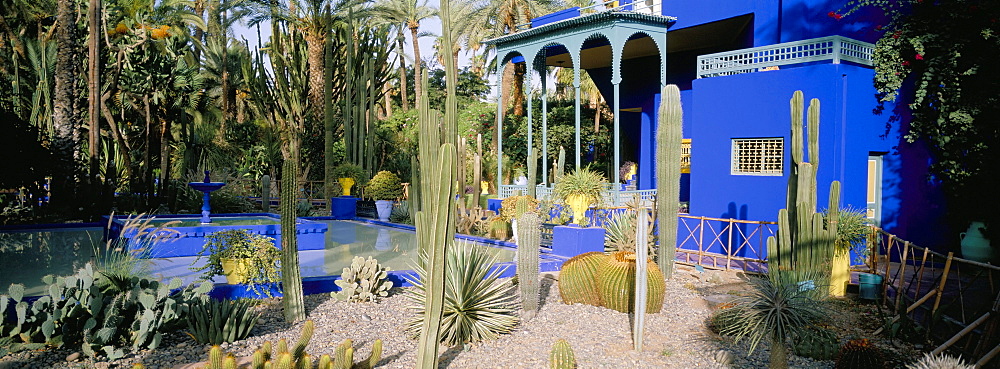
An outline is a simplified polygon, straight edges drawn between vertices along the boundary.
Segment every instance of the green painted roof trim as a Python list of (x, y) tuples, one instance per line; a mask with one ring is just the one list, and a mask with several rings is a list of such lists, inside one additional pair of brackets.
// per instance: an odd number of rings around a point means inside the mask
[(574, 27), (586, 24), (607, 21), (630, 21), (642, 23), (651, 23), (659, 25), (670, 25), (676, 22), (676, 17), (631, 12), (611, 11), (598, 12), (600, 13), (589, 14), (557, 22), (544, 25), (524, 31), (484, 41), (481, 43), (489, 45), (494, 45), (514, 41), (531, 37), (540, 34)]

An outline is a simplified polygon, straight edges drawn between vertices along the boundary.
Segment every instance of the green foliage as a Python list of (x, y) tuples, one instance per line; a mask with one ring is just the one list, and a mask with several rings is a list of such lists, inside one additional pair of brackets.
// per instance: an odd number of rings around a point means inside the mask
[(411, 216), (410, 206), (408, 201), (402, 201), (397, 204), (398, 205), (393, 207), (389, 217), (389, 221), (393, 223), (413, 225), (414, 222)]
[(569, 344), (565, 339), (558, 339), (553, 345), (550, 355), (550, 369), (573, 369), (577, 367), (577, 365), (573, 350)]
[(527, 195), (518, 195), (516, 196), (510, 196), (502, 200), (501, 205), (500, 214), (503, 219), (508, 222), (521, 216), (527, 212), (538, 212), (539, 201)]
[(355, 180), (355, 185), (358, 188), (365, 186), (368, 179), (363, 168), (355, 164), (349, 163), (344, 163), (334, 168), (333, 173), (334, 178), (351, 178)]
[(581, 169), (562, 176), (560, 181), (556, 183), (553, 192), (560, 200), (565, 201), (570, 195), (581, 195), (586, 197), (589, 201), (588, 205), (592, 205), (599, 204), (602, 199), (602, 193), (605, 189), (607, 180), (602, 174), (587, 168), (581, 168)]
[[(627, 210), (613, 213), (608, 217), (607, 221), (603, 222), (603, 228), (605, 228), (605, 251), (609, 252), (620, 251), (626, 251), (635, 252), (637, 232), (636, 234), (637, 215), (637, 211), (648, 211), (648, 209), (640, 209), (637, 207), (630, 206)], [(647, 242), (650, 254), (654, 256), (656, 248), (656, 236), (654, 233), (655, 218), (649, 220)]]
[(799, 281), (821, 281), (822, 273), (813, 272), (781, 271), (773, 267), (768, 275), (760, 277), (749, 277), (746, 281), (752, 288), (750, 294), (733, 299), (734, 307), (724, 310), (720, 318), (724, 320), (732, 320), (732, 324), (724, 325), (721, 334), (734, 336), (737, 341), (749, 340), (749, 352), (754, 352), (761, 341), (766, 340), (770, 342), (771, 367), (787, 367), (787, 355), (785, 344), (795, 333), (818, 322), (829, 313), (819, 298), (823, 289)]
[(380, 171), (371, 179), (365, 188), (364, 196), (376, 200), (396, 200), (402, 197), (403, 191), (401, 182), (398, 176), (391, 172), (385, 171)]
[(793, 353), (798, 356), (819, 360), (830, 360), (834, 358), (838, 352), (840, 347), (840, 342), (835, 332), (818, 326), (811, 326), (796, 332), (791, 340), (792, 344)]
[[(498, 278), (507, 268), (503, 267), (491, 269), (497, 261), (498, 256), (484, 248), (462, 242), (458, 242), (447, 254), (445, 277), (445, 294), (443, 314), (441, 321), (442, 334), (439, 341), (451, 346), (473, 342), (496, 339), (500, 334), (511, 332), (518, 321), (515, 311), (516, 301), (508, 281), (502, 281)], [(422, 265), (418, 265), (414, 268), (416, 275), (406, 277), (416, 288), (409, 290), (407, 297), (414, 303), (409, 307), (417, 316), (408, 323), (408, 330), (419, 334), (424, 322), (424, 307), (426, 292), (427, 273)], [(426, 263), (426, 256), (422, 254), (422, 258)]]
[[(143, 279), (153, 279), (150, 258), (151, 250), (154, 245), (166, 245), (176, 240), (180, 232), (171, 228), (179, 221), (170, 221), (154, 227), (151, 222), (156, 218), (143, 214), (127, 217), (123, 222), (122, 228), (119, 234), (131, 236), (127, 238), (119, 237), (107, 240), (103, 248), (94, 246), (95, 264), (95, 271), (103, 277), (99, 286), (104, 292), (123, 292), (130, 288), (134, 278)], [(109, 218), (107, 226), (109, 230), (115, 218), (113, 213)]]
[(247, 271), (246, 285), (255, 291), (270, 294), (269, 290), (262, 285), (278, 281), (278, 271), (281, 265), (280, 260), (281, 253), (274, 245), (274, 238), (256, 234), (244, 229), (232, 229), (213, 233), (207, 236), (205, 245), (199, 252), (195, 262), (203, 257), (207, 258), (206, 264), (198, 268), (192, 268), (193, 271), (203, 273), (203, 278), (208, 279), (214, 276), (224, 276), (225, 272), (222, 266), (223, 259), (239, 259), (246, 263)]
[[(679, 211), (680, 181), (681, 172), (682, 120), (683, 116), (679, 88), (675, 85), (666, 85), (662, 91), (662, 99), (658, 114), (658, 120), (662, 128), (657, 131), (656, 161), (657, 191), (656, 209), (659, 214), (655, 215), (662, 220), (659, 226), (659, 231), (662, 236), (659, 241), (664, 246), (662, 250), (663, 255), (658, 260), (661, 267), (668, 278), (672, 277), (677, 241), (677, 228), (676, 215)], [(651, 233), (654, 227), (649, 227)], [(650, 236), (650, 241), (655, 240)]]
[(945, 354), (933, 355), (929, 353), (924, 355), (921, 359), (916, 362), (907, 365), (906, 369), (974, 369), (976, 365), (967, 364), (960, 357), (958, 358)]
[(199, 343), (216, 345), (238, 341), (247, 338), (261, 315), (255, 312), (252, 301), (246, 300), (219, 300), (208, 298), (206, 299), (196, 300), (191, 303), (187, 324), (189, 333)]
[(392, 282), (387, 280), (389, 268), (383, 266), (370, 256), (366, 259), (359, 256), (354, 256), (350, 267), (344, 268), (340, 279), (335, 281), (336, 285), (340, 287), (340, 291), (330, 293), (335, 299), (356, 302), (377, 302), (381, 297), (385, 297), (392, 286)]
[(24, 286), (15, 284), (10, 286), (6, 295), (0, 295), (0, 316), (4, 315), (9, 303), (14, 306), (15, 323), (8, 327), (6, 322), (0, 320), (0, 332), (22, 343), (44, 343), (52, 345), (67, 345), (74, 348), (78, 347), (89, 356), (106, 355), (110, 360), (122, 357), (130, 350), (157, 348), (164, 333), (180, 328), (187, 317), (191, 302), (204, 296), (213, 287), (208, 283), (188, 286), (172, 293), (181, 286), (182, 280), (175, 279), (166, 284), (153, 280), (133, 278), (128, 289), (121, 292), (104, 293), (98, 286), (108, 283), (101, 274), (95, 272), (92, 264), (88, 263), (73, 276), (63, 277), (47, 276), (43, 278), (48, 293), (29, 305), (24, 299)]
[[(864, 263), (869, 252), (868, 246), (866, 242), (872, 233), (872, 227), (871, 223), (867, 217), (864, 209), (858, 209), (851, 207), (842, 207), (838, 213), (838, 221), (836, 239), (837, 253), (846, 252), (853, 250), (857, 252), (859, 260), (854, 261), (855, 264), (859, 264)], [(828, 224), (829, 208), (822, 213), (824, 218), (825, 224)]]
[(877, 348), (874, 343), (867, 339), (852, 339), (845, 343), (841, 348), (835, 366), (836, 369), (876, 369), (883, 368), (885, 364), (885, 359), (881, 349)]

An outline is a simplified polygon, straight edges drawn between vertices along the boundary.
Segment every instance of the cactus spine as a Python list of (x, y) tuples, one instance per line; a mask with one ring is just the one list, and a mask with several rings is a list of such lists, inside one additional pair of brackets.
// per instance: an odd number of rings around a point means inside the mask
[[(603, 259), (598, 266), (596, 275), (598, 290), (604, 307), (627, 313), (633, 313), (635, 305), (636, 267), (637, 261), (635, 253), (624, 251), (619, 251)], [(650, 313), (658, 313), (662, 307), (665, 291), (665, 280), (657, 265), (647, 258), (647, 277), (648, 281), (646, 311)]]
[(297, 161), (290, 159), (285, 159), (283, 164), (280, 206), (282, 256), (281, 257), (283, 297), (282, 301), (285, 320), (289, 322), (293, 322), (305, 319), (302, 285), (300, 274), (297, 247), (296, 218), (296, 193)]
[(539, 262), (541, 223), (540, 217), (535, 212), (525, 212), (518, 220), (517, 269), (518, 283), (522, 299), (523, 320), (528, 320), (534, 317), (537, 313), (539, 301)]
[(577, 367), (577, 364), (571, 347), (565, 339), (558, 339), (553, 345), (550, 355), (550, 369), (573, 369)]
[(534, 147), (529, 147), (529, 152), (527, 160), (527, 195), (532, 198), (536, 198), (536, 190), (537, 164), (538, 154)]
[(558, 282), (560, 294), (563, 302), (567, 304), (580, 303), (603, 307), (596, 280), (598, 265), (609, 256), (600, 252), (588, 252), (571, 258), (564, 263), (560, 273)]
[(682, 120), (682, 110), (679, 90), (676, 85), (668, 85), (663, 88), (661, 103), (658, 114), (658, 123), (656, 156), (657, 186), (657, 200), (656, 204), (659, 222), (659, 244), (660, 250), (657, 261), (667, 279), (672, 276), (675, 259), (677, 236), (677, 216), (679, 204), (681, 164)]
[[(637, 351), (642, 351), (646, 304), (648, 300), (648, 278), (647, 263), (636, 263), (635, 275), (634, 276), (635, 281), (634, 318), (633, 336), (634, 348)], [(636, 260), (644, 260), (648, 259), (648, 214), (645, 208), (640, 208), (637, 215), (636, 236)]]
[(263, 175), (261, 179), (261, 190), (262, 210), (265, 214), (270, 212), (270, 205), (271, 195), (270, 191), (271, 187), (271, 177), (268, 175)]
[[(779, 227), (778, 237), (769, 237), (767, 242), (769, 262), (773, 267), (785, 270), (811, 270), (820, 271), (830, 267), (825, 264), (836, 256), (835, 245), (839, 216), (840, 183), (834, 180), (830, 186), (828, 206), (830, 210), (825, 227), (822, 215), (816, 212), (817, 196), (817, 182), (816, 178), (819, 162), (819, 119), (820, 103), (818, 99), (811, 99), (808, 109), (808, 134), (804, 138), (803, 127), (804, 98), (802, 91), (796, 91), (790, 101), (791, 121), (792, 170), (789, 176), (785, 209), (780, 210), (778, 215)], [(843, 297), (846, 287), (847, 271), (837, 267), (830, 282), (830, 294)], [(808, 162), (804, 149), (808, 147)]]

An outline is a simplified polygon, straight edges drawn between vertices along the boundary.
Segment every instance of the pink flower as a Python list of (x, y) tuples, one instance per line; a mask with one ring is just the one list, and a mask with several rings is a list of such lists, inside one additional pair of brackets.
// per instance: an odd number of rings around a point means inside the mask
[(924, 58), (922, 54), (916, 54), (915, 59), (918, 60), (924, 60)]

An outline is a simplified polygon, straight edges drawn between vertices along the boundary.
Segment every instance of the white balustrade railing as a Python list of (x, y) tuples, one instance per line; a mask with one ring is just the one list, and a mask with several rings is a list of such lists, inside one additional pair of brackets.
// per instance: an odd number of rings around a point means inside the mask
[[(657, 191), (655, 189), (641, 190), (614, 190), (612, 184), (607, 184), (603, 193), (602, 206), (610, 206), (615, 207), (620, 206), (624, 206), (630, 202), (638, 202), (644, 205), (651, 205), (655, 200)], [(523, 185), (500, 185), (499, 198), (501, 199), (520, 194), (527, 194), (527, 186)], [(553, 188), (542, 185), (536, 186), (536, 197), (541, 200), (552, 199)]]
[(732, 75), (767, 70), (786, 65), (828, 60), (832, 60), (834, 64), (838, 64), (842, 61), (848, 61), (871, 66), (874, 49), (874, 44), (864, 42), (840, 36), (830, 36), (825, 37), (731, 51), (704, 55), (697, 57), (697, 77), (701, 78)]

